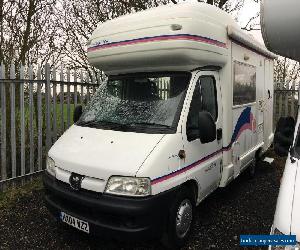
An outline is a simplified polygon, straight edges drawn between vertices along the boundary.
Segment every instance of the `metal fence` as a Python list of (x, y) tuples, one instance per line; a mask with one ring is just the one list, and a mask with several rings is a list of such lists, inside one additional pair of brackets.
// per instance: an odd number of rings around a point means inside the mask
[(0, 135), (0, 190), (10, 182), (37, 173), (45, 168), (46, 153), (51, 146), (63, 132), (71, 126), (74, 107), (80, 104), (84, 105), (89, 101), (91, 96), (100, 82), (100, 79), (90, 72), (76, 71), (60, 68), (59, 70), (53, 69), (47, 64), (42, 68), (31, 66), (27, 67), (21, 66), (16, 68), (12, 65), (6, 70), (3, 64), (0, 67)]
[(281, 116), (291, 116), (295, 118), (297, 117), (298, 108), (299, 92), (299, 84), (294, 82), (292, 83), (275, 83), (274, 88), (274, 126), (276, 126), (277, 122)]
[[(73, 109), (79, 104), (84, 105), (88, 102), (100, 83), (100, 79), (90, 72), (76, 71), (61, 68), (52, 70), (48, 64), (42, 68), (31, 66), (26, 67), (22, 66), (17, 68), (13, 65), (6, 70), (3, 64), (0, 67), (0, 122), (0, 191), (9, 183), (30, 176), (43, 170), (45, 166), (46, 154), (51, 146), (63, 133), (67, 129), (72, 125)], [(281, 116), (292, 116), (296, 118), (298, 106), (299, 93), (297, 88), (299, 85), (295, 83), (289, 84), (276, 83), (274, 87), (274, 127)], [(169, 94), (169, 84), (165, 81), (156, 83), (158, 88), (160, 97), (164, 99), (168, 98)]]

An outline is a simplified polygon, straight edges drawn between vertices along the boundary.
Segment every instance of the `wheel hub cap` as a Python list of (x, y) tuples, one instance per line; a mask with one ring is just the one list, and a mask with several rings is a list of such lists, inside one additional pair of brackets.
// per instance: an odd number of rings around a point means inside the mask
[(178, 209), (176, 219), (176, 231), (177, 235), (179, 238), (183, 238), (186, 235), (190, 228), (192, 220), (192, 206), (191, 202), (187, 199), (183, 201), (182, 202)]

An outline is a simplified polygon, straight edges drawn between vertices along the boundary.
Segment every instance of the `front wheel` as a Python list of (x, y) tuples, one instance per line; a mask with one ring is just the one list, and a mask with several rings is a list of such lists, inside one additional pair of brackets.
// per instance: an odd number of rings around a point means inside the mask
[(167, 248), (172, 249), (177, 249), (183, 246), (186, 242), (190, 234), (194, 219), (195, 206), (195, 202), (193, 196), (193, 192), (188, 190), (187, 188), (182, 188), (177, 194), (175, 199), (170, 209), (168, 222), (165, 234), (163, 238), (163, 243)]

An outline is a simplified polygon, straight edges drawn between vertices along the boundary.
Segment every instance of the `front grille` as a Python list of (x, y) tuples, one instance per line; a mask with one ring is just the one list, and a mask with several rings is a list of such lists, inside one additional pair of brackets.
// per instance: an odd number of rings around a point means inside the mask
[[(138, 226), (136, 222), (137, 220), (133, 216), (127, 215), (119, 215), (106, 212), (100, 209), (102, 207), (93, 207), (89, 204), (86, 204), (79, 200), (78, 201), (69, 199), (67, 195), (61, 196), (50, 191), (46, 189), (46, 194), (51, 201), (53, 202), (65, 212), (69, 212), (70, 214), (86, 220), (92, 221), (98, 224), (105, 225), (110, 227), (137, 228)], [(63, 182), (55, 180), (60, 189), (64, 189), (64, 191), (72, 193), (76, 193), (76, 194), (95, 199), (101, 199), (102, 193), (99, 193), (82, 189), (78, 191), (73, 190), (69, 185)]]
[(81, 195), (85, 196), (85, 197), (98, 199), (103, 193), (92, 191), (84, 189), (81, 188), (81, 189), (77, 191), (72, 188), (71, 188), (70, 184), (57, 180), (56, 179), (56, 184), (62, 189), (66, 190), (66, 191), (75, 193)]

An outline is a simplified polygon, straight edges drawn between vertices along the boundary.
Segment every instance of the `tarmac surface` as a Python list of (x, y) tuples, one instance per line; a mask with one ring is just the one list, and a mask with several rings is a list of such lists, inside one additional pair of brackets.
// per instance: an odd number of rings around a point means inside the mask
[[(280, 183), (280, 179), (283, 171), (285, 159), (277, 159), (271, 164), (262, 162), (258, 163), (256, 175), (254, 179), (249, 179), (243, 174), (226, 188), (217, 190), (207, 198), (197, 207), (196, 221), (190, 239), (184, 249), (198, 249), (202, 250), (209, 249), (231, 249), (250, 249), (239, 247), (239, 238), (240, 234), (269, 234), (273, 219)], [(143, 242), (120, 242), (113, 240), (98, 238), (94, 238), (76, 230), (68, 227), (63, 226), (56, 222), (43, 205), (43, 189), (34, 189), (25, 195), (21, 195), (14, 202), (7, 207), (0, 207), (0, 249), (164, 249), (158, 240)], [(267, 155), (274, 157), (274, 153), (270, 152)], [(262, 248), (252, 248), (257, 250)]]

